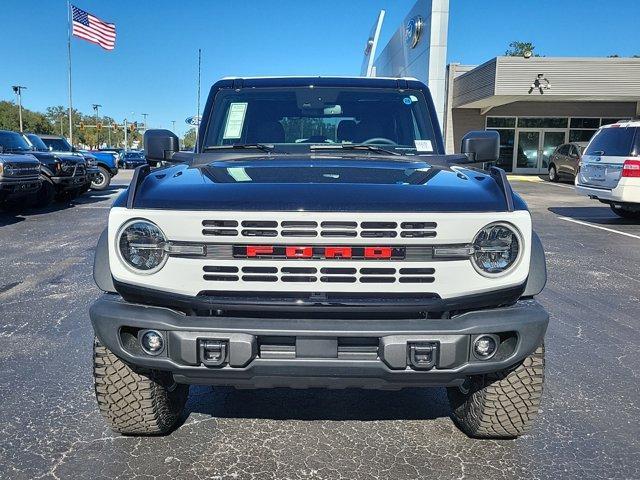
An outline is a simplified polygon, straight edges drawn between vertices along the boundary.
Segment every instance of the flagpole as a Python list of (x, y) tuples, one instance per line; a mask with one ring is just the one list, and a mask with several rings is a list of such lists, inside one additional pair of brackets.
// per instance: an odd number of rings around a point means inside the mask
[(67, 0), (68, 22), (68, 106), (69, 136), (69, 142), (73, 147), (73, 134), (72, 111), (72, 91), (71, 48), (71, 11), (70, 0)]
[(197, 92), (197, 110), (196, 121), (197, 119), (196, 128), (196, 145), (194, 151), (198, 152), (199, 137), (200, 121), (200, 95), (201, 87), (200, 89), (201, 79), (201, 50), (199, 47), (198, 52), (198, 69)]

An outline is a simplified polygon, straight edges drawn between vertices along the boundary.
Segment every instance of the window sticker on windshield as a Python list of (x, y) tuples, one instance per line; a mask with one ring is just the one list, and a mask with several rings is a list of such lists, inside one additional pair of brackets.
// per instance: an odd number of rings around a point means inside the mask
[(229, 109), (223, 137), (223, 139), (237, 139), (241, 138), (248, 102), (240, 102), (238, 103), (231, 103)]
[(429, 140), (416, 140), (418, 139), (414, 140), (414, 141), (416, 149), (418, 152), (431, 152), (433, 151), (432, 146), (432, 142)]
[(410, 97), (404, 97), (403, 99), (403, 103), (406, 105), (411, 105), (412, 103), (412, 101)]

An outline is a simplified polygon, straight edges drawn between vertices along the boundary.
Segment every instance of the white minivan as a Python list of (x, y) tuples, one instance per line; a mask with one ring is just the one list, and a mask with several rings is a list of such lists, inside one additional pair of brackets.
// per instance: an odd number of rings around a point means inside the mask
[(640, 219), (640, 119), (618, 121), (617, 123), (601, 127), (590, 141), (580, 161), (578, 174), (575, 179), (575, 184), (577, 192), (609, 205), (616, 214), (625, 218)]

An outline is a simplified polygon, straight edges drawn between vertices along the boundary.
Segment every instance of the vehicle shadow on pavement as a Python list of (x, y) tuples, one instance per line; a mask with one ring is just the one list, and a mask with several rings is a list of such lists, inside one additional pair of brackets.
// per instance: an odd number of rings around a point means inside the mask
[(25, 219), (24, 217), (20, 216), (14, 212), (0, 210), (0, 228), (3, 227), (12, 225), (24, 221)]
[(392, 391), (353, 389), (336, 390), (318, 389), (297, 390), (285, 388), (245, 390), (223, 387), (192, 386), (184, 414), (185, 418), (191, 413), (198, 413), (220, 418), (238, 418), (284, 420), (347, 420), (366, 421), (389, 420), (430, 420), (443, 417), (449, 417), (451, 412), (444, 388), (415, 388)]
[(636, 225), (640, 224), (639, 220), (625, 219), (619, 217), (607, 206), (595, 206), (591, 207), (549, 207), (548, 210), (557, 215), (596, 224), (613, 225)]
[(26, 216), (39, 215), (60, 211), (75, 207), (79, 205), (84, 205), (102, 202), (105, 202), (115, 194), (128, 187), (125, 185), (116, 185), (101, 191), (90, 191), (80, 196), (73, 199), (61, 199), (53, 202), (48, 206), (41, 208), (17, 205), (9, 207), (4, 210), (0, 210), (0, 227), (11, 225), (25, 220)]

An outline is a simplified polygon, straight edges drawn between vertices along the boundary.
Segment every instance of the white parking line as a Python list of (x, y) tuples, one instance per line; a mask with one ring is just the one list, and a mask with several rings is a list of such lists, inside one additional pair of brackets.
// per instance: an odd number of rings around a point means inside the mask
[(570, 218), (560, 216), (559, 218), (566, 221), (598, 229), (614, 233), (633, 238), (640, 239), (640, 236), (608, 228), (577, 220)]
[(559, 187), (567, 189), (575, 190), (574, 186), (570, 185), (563, 184), (557, 183), (548, 182), (544, 183), (553, 186)]

